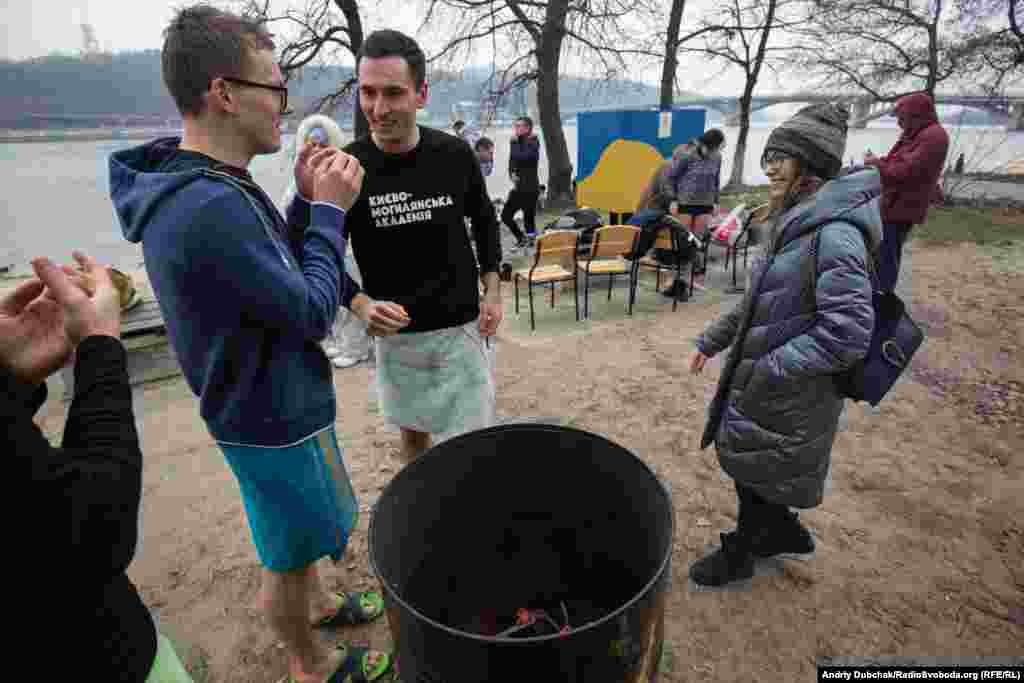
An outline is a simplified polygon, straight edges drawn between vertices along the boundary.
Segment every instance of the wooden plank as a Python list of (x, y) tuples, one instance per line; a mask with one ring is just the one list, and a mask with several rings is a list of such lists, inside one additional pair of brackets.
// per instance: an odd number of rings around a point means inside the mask
[[(180, 375), (182, 371), (172, 348), (169, 343), (153, 343), (136, 345), (133, 340), (125, 343), (127, 354), (127, 367), (130, 383), (134, 385), (165, 378)], [(73, 398), (74, 384), (74, 368), (70, 364), (61, 370), (61, 375), (65, 390), (63, 399), (68, 402)]]
[(165, 323), (157, 303), (153, 301), (145, 301), (127, 312), (122, 319), (122, 335), (131, 335), (165, 328)]

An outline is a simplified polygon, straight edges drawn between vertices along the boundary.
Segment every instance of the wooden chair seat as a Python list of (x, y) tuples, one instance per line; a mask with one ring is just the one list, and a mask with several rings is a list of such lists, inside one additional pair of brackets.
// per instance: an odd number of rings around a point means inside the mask
[[(586, 259), (576, 259), (576, 270), (584, 272), (584, 318), (589, 317), (589, 285), (591, 275), (608, 275), (608, 290), (607, 299), (611, 300), (612, 286), (615, 277), (620, 274), (629, 276), (632, 284), (633, 272), (632, 263), (628, 263), (624, 257), (633, 255), (640, 231), (640, 227), (629, 225), (614, 225), (599, 228), (595, 231), (589, 254)], [(632, 286), (628, 298), (628, 313), (632, 315)]]
[[(557, 263), (545, 266), (539, 266), (532, 270), (532, 282), (547, 282), (555, 280), (562, 280), (574, 277), (573, 273)], [(514, 270), (514, 275), (519, 278), (526, 280), (531, 279), (531, 271), (529, 268)]]
[[(656, 271), (656, 277), (655, 290), (661, 290), (661, 271), (674, 272), (677, 282), (681, 279), (682, 264), (668, 265), (649, 255), (645, 255), (636, 261), (631, 286), (631, 298), (635, 301), (639, 280), (639, 273), (642, 268), (652, 269)], [(678, 225), (676, 231), (667, 226), (660, 227), (657, 232), (653, 248), (676, 253), (678, 249), (677, 241), (678, 237), (675, 233), (687, 230), (686, 226), (675, 221)], [(677, 310), (679, 298), (678, 294), (673, 300), (673, 311)], [(690, 294), (692, 294), (692, 278), (691, 276)]]
[(578, 263), (580, 269), (586, 272), (598, 274), (619, 273), (625, 273), (629, 272), (629, 266), (623, 258), (616, 258), (614, 259), (606, 259), (591, 261), (579, 260)]
[(555, 282), (572, 282), (576, 313), (576, 320), (579, 321), (579, 296), (575, 283), (577, 278), (575, 259), (577, 249), (578, 233), (573, 230), (551, 230), (537, 237), (532, 268), (521, 268), (513, 271), (513, 278), (515, 297), (515, 313), (519, 314), (519, 281), (526, 281), (530, 307), (530, 317), (531, 331), (535, 330), (535, 321), (533, 291), (534, 285), (545, 285), (551, 288), (551, 308), (555, 306)]

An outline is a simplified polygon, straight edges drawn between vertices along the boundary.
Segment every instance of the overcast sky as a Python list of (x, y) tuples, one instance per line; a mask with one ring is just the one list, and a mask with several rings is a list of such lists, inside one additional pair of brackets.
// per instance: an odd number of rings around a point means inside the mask
[[(0, 0), (0, 56), (13, 59), (22, 59), (58, 52), (77, 54), (83, 44), (81, 23), (92, 24), (101, 49), (108, 51), (159, 49), (162, 43), (162, 32), (177, 7), (194, 0), (61, 0), (38, 2), (31, 0)], [(736, 70), (727, 72), (701, 58), (683, 56), (677, 74), (679, 86), (684, 90), (710, 95), (735, 95), (742, 87), (742, 77)], [(413, 34), (419, 26), (422, 3), (405, 0), (370, 0), (364, 3), (364, 29), (395, 28)], [(757, 91), (761, 94), (787, 92), (809, 86), (804, 82), (778, 82), (770, 72), (763, 72)], [(717, 0), (691, 0), (687, 3), (683, 26), (693, 25), (703, 9)], [(629, 75), (656, 86), (661, 74), (656, 66), (644, 71), (639, 69)], [(272, 0), (272, 8), (281, 8), (287, 1), (296, 6), (305, 4), (303, 0)], [(425, 35), (420, 41), (428, 53), (438, 48)], [(490, 64), (490, 53), (482, 60)], [(565, 69), (572, 71), (572, 65), (568, 62)]]
[[(77, 53), (83, 46), (82, 23), (92, 24), (101, 49), (108, 51), (159, 49), (162, 43), (162, 31), (181, 2), (173, 0), (52, 0), (46, 2), (34, 2), (30, 0), (6, 0), (0, 3), (0, 56), (11, 59), (22, 59), (41, 56), (52, 52)], [(373, 8), (365, 17), (367, 30), (388, 26), (414, 34), (419, 24), (418, 3), (398, 0), (380, 0), (379, 3), (365, 3)], [(712, 84), (714, 91), (724, 93), (741, 85), (741, 81), (734, 76), (723, 82), (716, 69), (712, 70), (702, 63), (690, 63), (689, 68), (682, 64), (679, 73), (684, 89), (709, 90)], [(638, 76), (654, 85), (660, 76), (655, 69)], [(280, 0), (276, 0), (272, 6), (280, 5)], [(765, 81), (766, 91), (771, 85)], [(431, 46), (424, 44), (429, 53)], [(688, 6), (687, 15), (692, 14)]]

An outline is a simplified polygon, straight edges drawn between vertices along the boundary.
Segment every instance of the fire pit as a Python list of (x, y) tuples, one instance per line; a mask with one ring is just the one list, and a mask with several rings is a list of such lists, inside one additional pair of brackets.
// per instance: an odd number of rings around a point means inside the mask
[(673, 510), (668, 492), (646, 464), (623, 448), (599, 436), (580, 430), (549, 425), (513, 424), (478, 431), (441, 443), (400, 472), (383, 492), (374, 509), (369, 535), (370, 561), (383, 586), (387, 616), (395, 642), (398, 668), (405, 683), (474, 683), (491, 680), (542, 680), (631, 683), (655, 681), (663, 641), (664, 609), (674, 526)]

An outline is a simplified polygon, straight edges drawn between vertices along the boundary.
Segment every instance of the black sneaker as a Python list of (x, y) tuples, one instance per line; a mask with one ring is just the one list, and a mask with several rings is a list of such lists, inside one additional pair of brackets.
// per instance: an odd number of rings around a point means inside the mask
[(660, 292), (661, 295), (670, 298), (675, 299), (678, 295), (679, 300), (684, 301), (688, 299), (688, 290), (686, 285), (675, 282), (668, 288)]
[(689, 577), (700, 586), (720, 586), (740, 580), (753, 578), (754, 572), (754, 557), (748, 550), (745, 544), (735, 532), (720, 533), (722, 546), (713, 553), (693, 563), (689, 570)]
[(779, 556), (791, 559), (809, 559), (814, 554), (815, 546), (813, 537), (809, 530), (801, 525), (796, 514), (790, 511), (785, 522), (765, 530), (750, 542), (750, 550), (756, 557), (763, 558)]

